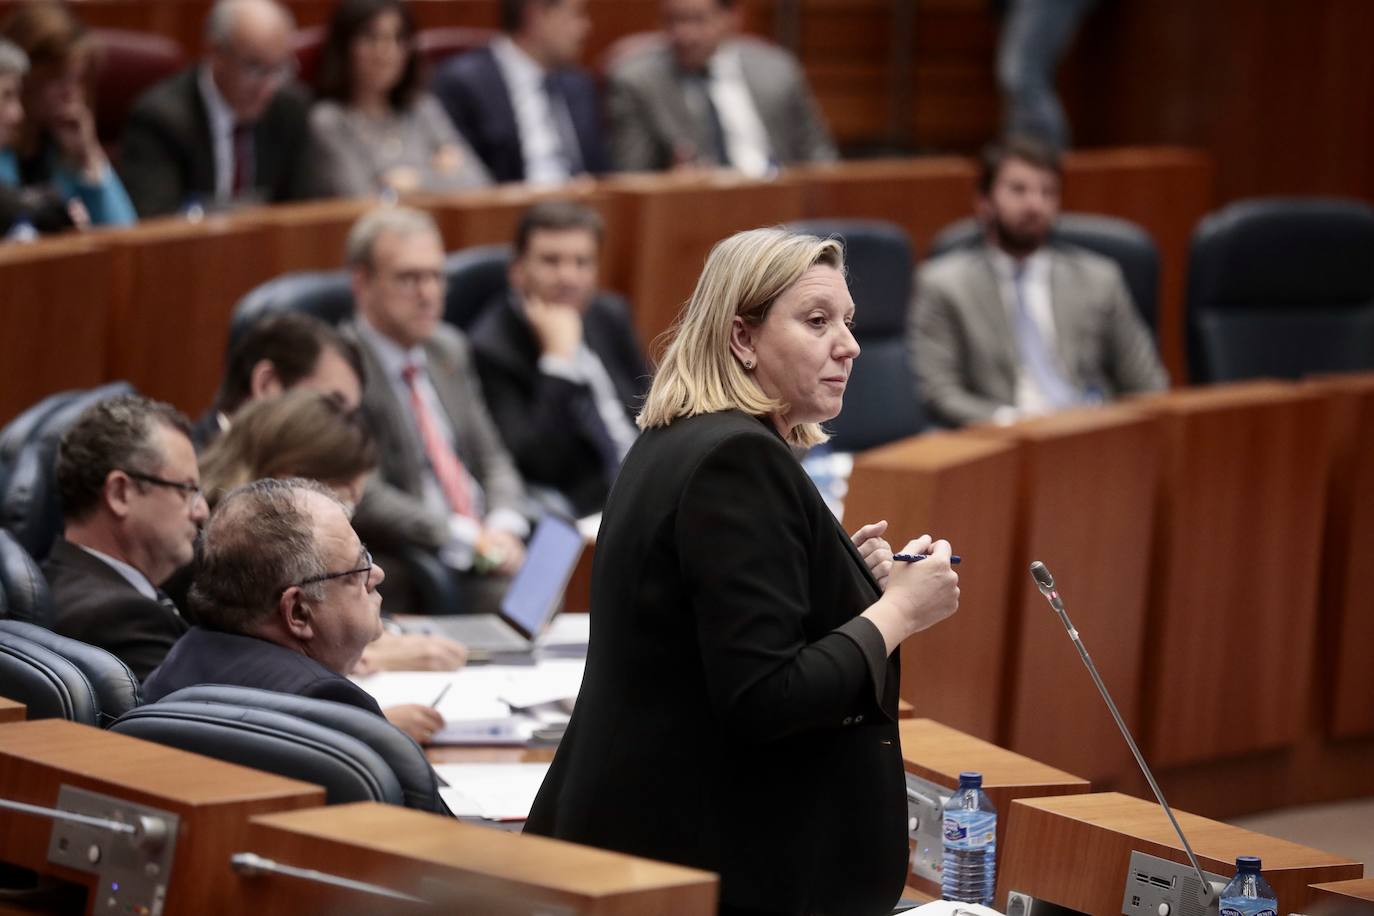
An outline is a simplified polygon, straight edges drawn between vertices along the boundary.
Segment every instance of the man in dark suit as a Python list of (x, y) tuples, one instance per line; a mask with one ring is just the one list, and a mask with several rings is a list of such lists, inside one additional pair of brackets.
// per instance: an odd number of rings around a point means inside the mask
[(293, 21), (286, 9), (272, 0), (219, 0), (211, 10), (206, 29), (207, 55), (202, 62), (151, 87), (137, 102), (127, 118), (121, 141), (120, 177), (141, 217), (177, 212), (195, 203), (206, 207), (242, 201), (273, 202), (311, 196), (307, 115), (308, 101), (304, 90), (290, 80), (296, 67), (291, 44)]
[(583, 173), (599, 174), (609, 170), (595, 85), (589, 74), (575, 66), (590, 25), (585, 0), (501, 0), (503, 34), (485, 47), (447, 61), (438, 71), (431, 87), (461, 132), (497, 182), (524, 181), (554, 184)]
[(836, 150), (798, 62), (788, 51), (763, 41), (739, 35), (737, 0), (661, 0), (666, 39), (615, 62), (607, 76), (607, 112), (614, 168), (627, 171), (663, 170), (679, 166), (729, 167), (758, 178), (790, 163), (835, 160)]
[(145, 699), (154, 702), (183, 687), (205, 683), (246, 686), (347, 703), (383, 715), (373, 698), (346, 678), (367, 644), (382, 634), (378, 586), (386, 576), (352, 530), (344, 505), (323, 485), (299, 479), (269, 480), (249, 483), (227, 494), (206, 526), (190, 600), (198, 623), (181, 639), (143, 686)]
[[(355, 521), (359, 532), (376, 548), (417, 547), (435, 552), (441, 561), (464, 575), (465, 591), (476, 608), (492, 611), (504, 589), (504, 581), (524, 560), (523, 539), (528, 532), (524, 484), (485, 407), (467, 339), (456, 329), (441, 322), (444, 304), (444, 252), (438, 230), (429, 214), (405, 208), (381, 207), (361, 217), (350, 232), (347, 245), (357, 317), (342, 330), (360, 346), (365, 369), (362, 412), (379, 445), (380, 466), (361, 499)], [(402, 598), (393, 590), (387, 599)]]
[(548, 507), (579, 516), (600, 511), (619, 466), (635, 437), (634, 413), (646, 388), (649, 371), (626, 310), (619, 298), (596, 295), (599, 248), (603, 229), (597, 212), (566, 200), (538, 203), (523, 214), (515, 239), (515, 258), (510, 269), (511, 293), (489, 307), (472, 331), (473, 346), (486, 400), (498, 429), (532, 491), (541, 487)]
[(125, 662), (140, 680), (155, 668), (188, 627), (173, 603), (156, 587), (192, 559), (194, 540), (208, 512), (199, 488), (199, 474), (186, 418), (169, 405), (128, 394), (94, 404), (61, 439), (55, 470), (65, 516), (65, 534), (53, 548), (43, 567), (50, 584), (55, 612), (54, 629), (63, 635), (105, 648)]

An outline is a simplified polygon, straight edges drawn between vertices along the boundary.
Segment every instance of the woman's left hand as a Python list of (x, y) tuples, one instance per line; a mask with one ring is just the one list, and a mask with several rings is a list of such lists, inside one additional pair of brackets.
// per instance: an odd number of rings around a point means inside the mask
[(890, 544), (881, 536), (887, 531), (888, 521), (882, 520), (862, 527), (850, 537), (880, 588), (885, 591), (893, 562), (893, 554)]

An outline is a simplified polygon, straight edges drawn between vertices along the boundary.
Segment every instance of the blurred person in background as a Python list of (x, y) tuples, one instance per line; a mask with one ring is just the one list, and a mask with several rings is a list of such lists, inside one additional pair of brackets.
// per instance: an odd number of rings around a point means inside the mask
[(415, 25), (409, 8), (399, 0), (341, 0), (333, 15), (321, 54), (318, 86), (319, 100), (311, 111), (310, 126), (318, 152), (323, 190), (337, 196), (366, 196), (381, 192), (446, 191), (482, 186), (491, 183), (486, 169), (457, 131), (436, 99), (423, 89), (423, 61), (414, 44)]

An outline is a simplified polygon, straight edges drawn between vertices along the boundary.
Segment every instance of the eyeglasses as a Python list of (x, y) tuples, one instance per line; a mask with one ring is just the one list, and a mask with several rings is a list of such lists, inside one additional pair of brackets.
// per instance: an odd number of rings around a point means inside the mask
[(175, 481), (140, 472), (123, 469), (118, 469), (131, 478), (149, 484), (180, 490), (186, 501), (188, 508), (195, 505), (197, 501), (203, 498), (203, 489), (197, 484)]
[[(364, 574), (362, 581), (366, 582), (370, 577), (370, 572), (373, 567), (373, 558), (368, 549), (363, 545), (361, 558), (363, 565), (356, 568), (344, 571), (324, 574), (308, 578), (293, 585), (297, 587), (349, 576), (357, 574)], [(293, 586), (289, 585), (282, 588), (282, 592)]]

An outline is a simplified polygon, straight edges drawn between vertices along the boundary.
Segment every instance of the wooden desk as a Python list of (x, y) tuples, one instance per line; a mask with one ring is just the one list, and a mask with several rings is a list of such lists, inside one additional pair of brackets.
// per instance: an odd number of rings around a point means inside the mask
[(908, 639), (902, 646), (902, 695), (919, 713), (986, 740), (996, 740), (1006, 649), (1006, 613), (1018, 463), (1014, 445), (964, 434), (938, 433), (919, 436), (863, 453), (856, 459), (845, 504), (845, 527), (850, 530), (881, 518), (889, 521), (888, 538), (895, 548), (924, 533), (948, 539), (964, 560), (960, 568), (960, 610), (952, 621), (945, 621)]
[(113, 259), (108, 366), (110, 377), (129, 380), (142, 394), (169, 402), (195, 417), (211, 400), (221, 379), (230, 313), (240, 297), (275, 274), (276, 264), (262, 255), (267, 249), (266, 229), (254, 223), (216, 215), (196, 224), (177, 217), (155, 220), (103, 236)]
[(1316, 916), (1374, 916), (1374, 877), (1354, 880), (1314, 884), (1310, 887), (1315, 893), (1311, 911)]
[[(1185, 864), (1188, 860), (1165, 814), (1158, 805), (1114, 792), (1052, 798), (1024, 799), (1012, 802), (1006, 846), (999, 848), (999, 888), (996, 904), (1004, 908), (1006, 891), (1015, 890), (1090, 914), (1119, 913), (1132, 849)], [(1301, 911), (1316, 895), (1307, 885), (1360, 877), (1362, 866), (1351, 860), (1176, 810), (1177, 817), (1203, 869), (1226, 877), (1234, 873), (1237, 855), (1259, 855), (1263, 861), (1263, 873), (1277, 893), (1282, 913)]]
[(1053, 573), (1068, 609), (1129, 727), (1138, 728), (1151, 541), (1159, 465), (1158, 420), (1129, 407), (1112, 406), (1071, 411), (1008, 426), (971, 428), (968, 433), (1016, 444), (1020, 461), (1016, 534), (1010, 573), (1006, 682), (998, 742), (1018, 752), (1088, 776), (1094, 783), (1113, 782), (1136, 772), (1134, 761), (1056, 614), (1051, 611), (1027, 571), (1032, 560), (1042, 560)]
[(0, 696), (0, 723), (7, 723), (24, 721), (26, 717), (26, 708), (25, 704)]
[[(0, 794), (13, 800), (49, 807), (56, 803), (60, 786), (69, 785), (168, 810), (180, 817), (180, 828), (167, 895), (168, 913), (222, 913), (221, 903), (233, 885), (227, 857), (243, 848), (249, 816), (323, 805), (324, 794), (321, 788), (114, 733), (57, 719), (0, 725)], [(52, 822), (46, 818), (8, 812), (0, 820), (0, 860), (89, 886), (93, 876), (45, 862)]]
[(93, 236), (46, 239), (25, 245), (7, 244), (0, 247), (0, 355), (0, 422), (5, 422), (43, 397), (63, 389), (93, 387), (111, 377), (106, 360), (106, 336), (111, 322), (109, 298), (111, 275), (111, 253)]
[[(983, 787), (998, 812), (997, 841), (999, 850), (1005, 847), (1008, 816), (1013, 799), (1088, 793), (1091, 788), (1087, 780), (970, 736), (932, 720), (923, 718), (904, 721), (898, 725), (906, 771), (949, 789), (957, 787), (961, 771), (977, 771), (983, 775)], [(942, 891), (937, 884), (911, 874), (908, 878), (908, 886), (938, 897)], [(997, 899), (1003, 899), (1002, 891), (997, 893)]]
[(349, 230), (359, 217), (378, 206), (378, 199), (358, 198), (307, 202), (281, 206), (264, 206), (236, 212), (232, 218), (236, 224), (263, 228), (264, 232), (263, 257), (272, 265), (269, 278), (283, 273), (307, 270), (334, 270), (343, 268), (346, 262), (345, 245)]
[(1332, 736), (1346, 738), (1374, 735), (1374, 666), (1369, 665), (1369, 647), (1374, 644), (1374, 614), (1369, 613), (1369, 598), (1374, 589), (1374, 477), (1374, 373), (1322, 378), (1303, 385), (1329, 397), (1331, 462), (1328, 483), (1321, 580), (1318, 644), (1320, 701), (1327, 714), (1324, 724)]
[[(425, 813), (366, 802), (252, 819), (246, 848), (281, 863), (338, 874), (424, 897), (447, 893), (452, 904), (471, 894), (474, 912), (527, 912), (530, 904), (590, 914), (714, 914), (719, 879), (709, 873), (539, 837), (500, 832)], [(316, 912), (406, 912), (391, 901), (377, 906), (350, 893), (292, 880), (263, 877), (238, 880), (238, 891), (244, 910), (262, 914)]]
[(1133, 402), (1159, 417), (1164, 440), (1145, 666), (1143, 742), (1151, 762), (1161, 768), (1293, 744), (1305, 722), (1316, 613), (1328, 446), (1324, 395), (1288, 384), (1260, 382), (1215, 388), (1185, 390)]

